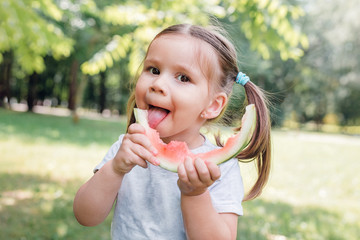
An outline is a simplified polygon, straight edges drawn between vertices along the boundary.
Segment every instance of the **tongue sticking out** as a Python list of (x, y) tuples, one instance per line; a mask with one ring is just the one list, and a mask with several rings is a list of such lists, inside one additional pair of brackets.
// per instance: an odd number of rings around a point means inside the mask
[(148, 122), (150, 127), (152, 128), (156, 128), (159, 123), (166, 117), (168, 113), (169, 112), (164, 109), (160, 108), (153, 107), (155, 108), (150, 108), (148, 111)]

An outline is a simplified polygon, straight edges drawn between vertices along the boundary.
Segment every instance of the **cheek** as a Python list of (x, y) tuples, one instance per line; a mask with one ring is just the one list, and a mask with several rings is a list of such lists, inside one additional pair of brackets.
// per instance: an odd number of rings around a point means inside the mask
[(141, 107), (144, 101), (146, 90), (146, 88), (142, 82), (140, 77), (136, 84), (135, 89), (135, 100), (138, 107)]
[(192, 116), (198, 115), (202, 112), (207, 105), (209, 101), (206, 96), (207, 96), (207, 94), (200, 91), (196, 91), (189, 93), (185, 94), (178, 99), (180, 103), (181, 103), (179, 107), (183, 110), (186, 110), (189, 114), (194, 115)]

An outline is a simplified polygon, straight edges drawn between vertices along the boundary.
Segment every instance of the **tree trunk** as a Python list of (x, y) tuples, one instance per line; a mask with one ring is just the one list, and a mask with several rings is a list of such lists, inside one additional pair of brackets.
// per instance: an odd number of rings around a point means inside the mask
[(106, 72), (100, 72), (100, 88), (99, 105), (99, 109), (100, 113), (102, 113), (106, 106), (106, 89), (105, 85), (106, 79)]
[(38, 79), (38, 74), (35, 72), (29, 76), (28, 86), (27, 103), (28, 107), (28, 111), (32, 111), (36, 100), (36, 86)]
[(5, 107), (6, 102), (4, 101), (6, 98), (8, 103), (10, 100), (10, 85), (11, 71), (13, 60), (13, 53), (11, 52), (7, 52), (3, 54), (3, 56), (4, 60), (0, 66), (0, 107)]
[(74, 60), (72, 63), (70, 73), (69, 93), (68, 104), (68, 109), (72, 110), (72, 111), (76, 110), (76, 100), (77, 82), (77, 75), (79, 64), (77, 60)]

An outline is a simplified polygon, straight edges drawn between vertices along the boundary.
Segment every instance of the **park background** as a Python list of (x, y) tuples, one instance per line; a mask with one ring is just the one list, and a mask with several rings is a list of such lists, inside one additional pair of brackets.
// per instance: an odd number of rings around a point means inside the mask
[[(219, 24), (225, 28), (238, 49), (240, 69), (251, 77), (252, 81), (269, 92), (273, 129), (273, 168), (269, 183), (262, 196), (253, 201), (244, 203), (244, 216), (239, 218), (238, 239), (360, 239), (360, 136), (360, 6), (357, 0), (296, 1), (292, 0), (181, 0), (164, 1), (22, 0), (0, 0), (0, 239), (110, 239), (111, 216), (99, 226), (88, 228), (78, 225), (72, 213), (72, 201), (77, 188), (92, 175), (92, 169), (102, 158), (110, 146), (125, 129), (126, 121), (124, 114), (131, 84), (138, 71), (149, 41), (163, 28), (176, 23)], [(254, 164), (240, 164), (246, 185), (251, 185), (255, 176)], [(234, 89), (236, 96), (243, 96), (243, 90), (238, 86)], [(230, 109), (242, 108), (234, 101)]]

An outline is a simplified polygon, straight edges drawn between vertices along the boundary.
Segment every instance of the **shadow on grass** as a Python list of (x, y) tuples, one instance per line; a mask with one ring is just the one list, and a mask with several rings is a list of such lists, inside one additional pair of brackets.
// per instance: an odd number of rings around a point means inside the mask
[[(84, 227), (78, 224), (73, 215), (72, 206), (73, 198), (82, 181), (56, 181), (47, 177), (31, 175), (0, 173), (0, 239), (110, 239), (110, 228), (111, 216), (103, 223), (96, 227)], [(296, 207), (280, 202), (269, 202), (262, 200), (256, 200), (244, 203), (245, 216), (239, 218), (238, 239), (343, 239), (352, 240), (359, 239), (360, 233), (358, 224), (346, 222), (340, 214), (317, 207)]]
[(341, 213), (334, 212), (318, 207), (305, 206), (297, 207), (281, 202), (268, 202), (260, 199), (244, 203), (245, 216), (239, 218), (238, 238), (243, 239), (273, 239), (277, 240), (296, 239), (316, 239), (333, 240), (337, 239), (348, 240), (355, 240), (360, 239), (360, 224), (346, 221)]
[(110, 239), (110, 229), (111, 215), (101, 224), (95, 227), (84, 227), (78, 224), (73, 214), (72, 208), (73, 198), (81, 181), (55, 181), (47, 177), (42, 177), (34, 175), (0, 173), (0, 239), (87, 239), (91, 240), (106, 239)]
[(20, 112), (16, 112), (0, 109), (0, 135), (17, 137), (25, 141), (45, 141), (50, 143), (55, 142), (61, 142), (72, 143), (80, 145), (88, 145), (94, 143), (109, 146), (114, 142), (115, 142), (120, 134), (125, 132), (126, 123), (121, 121), (117, 122), (102, 120), (81, 119), (77, 124), (74, 124), (71, 117), (63, 117)]

